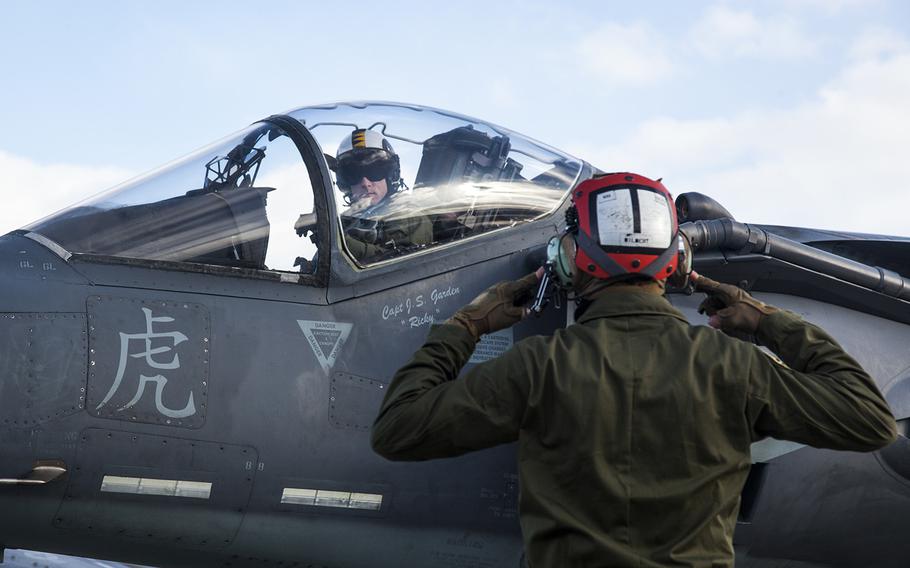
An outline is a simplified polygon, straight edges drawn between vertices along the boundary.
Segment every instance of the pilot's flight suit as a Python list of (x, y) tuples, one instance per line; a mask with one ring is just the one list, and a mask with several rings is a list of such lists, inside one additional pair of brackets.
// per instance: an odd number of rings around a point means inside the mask
[(415, 216), (385, 220), (366, 219), (350, 216), (342, 216), (346, 244), (353, 257), (362, 262), (372, 262), (407, 253), (419, 245), (428, 245), (434, 241), (432, 224), (426, 216), (416, 214)]
[(704, 326), (691, 326), (654, 285), (614, 285), (599, 295), (575, 325), (557, 331), (552, 337), (536, 336), (519, 342), (501, 357), (472, 367), (462, 379), (454, 380), (475, 349), (471, 334), (456, 324), (434, 326), (424, 346), (394, 378), (373, 429), (373, 449), (389, 459), (427, 459), (448, 456), (517, 440), (520, 478), (520, 519), (529, 563), (533, 568), (575, 566), (733, 566), (732, 540), (741, 490), (750, 468), (750, 444), (767, 436), (828, 448), (869, 452), (895, 440), (896, 426), (889, 409), (870, 377), (825, 331), (784, 310), (763, 317), (756, 334), (759, 341), (780, 356), (786, 367), (752, 345)]

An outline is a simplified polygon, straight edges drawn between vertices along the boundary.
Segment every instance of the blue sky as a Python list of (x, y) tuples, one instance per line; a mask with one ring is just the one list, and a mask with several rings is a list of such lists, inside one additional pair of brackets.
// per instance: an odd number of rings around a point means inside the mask
[(743, 221), (910, 235), (904, 213), (910, 205), (905, 157), (910, 146), (910, 3), (897, 0), (762, 0), (754, 2), (473, 2), (208, 2), (6, 2), (3, 7), (6, 24), (0, 42), (0, 166), (6, 173), (0, 186), (8, 205), (0, 215), (0, 230), (12, 229), (209, 142), (265, 116), (300, 106), (340, 100), (381, 99), (430, 105), (497, 122), (586, 159), (607, 170), (632, 170), (663, 179), (672, 192), (699, 190), (718, 199)]

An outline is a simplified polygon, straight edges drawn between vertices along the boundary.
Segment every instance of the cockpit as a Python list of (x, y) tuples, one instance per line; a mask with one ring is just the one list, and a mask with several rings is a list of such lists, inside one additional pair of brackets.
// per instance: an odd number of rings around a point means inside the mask
[[(334, 251), (358, 270), (392, 262), (537, 220), (558, 208), (581, 174), (583, 162), (509, 130), (485, 122), (426, 107), (386, 103), (341, 103), (300, 109), (266, 119), (162, 167), (67, 208), (26, 227), (72, 253), (102, 257), (208, 265), (250, 270), (315, 275)], [(368, 159), (353, 163), (348, 156), (368, 156), (354, 151), (371, 140), (382, 140), (385, 161), (394, 158), (396, 170)]]

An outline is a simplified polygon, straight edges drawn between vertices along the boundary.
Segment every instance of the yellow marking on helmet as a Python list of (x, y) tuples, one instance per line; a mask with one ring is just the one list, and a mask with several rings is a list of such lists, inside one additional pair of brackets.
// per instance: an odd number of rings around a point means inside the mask
[(352, 146), (355, 148), (366, 148), (366, 136), (364, 130), (357, 130), (352, 135)]

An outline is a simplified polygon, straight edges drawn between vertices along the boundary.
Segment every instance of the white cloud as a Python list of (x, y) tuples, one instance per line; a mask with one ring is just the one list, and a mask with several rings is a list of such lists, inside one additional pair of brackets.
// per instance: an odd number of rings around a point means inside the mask
[(107, 188), (130, 177), (130, 172), (119, 168), (107, 167), (91, 167), (61, 164), (44, 165), (0, 150), (0, 169), (3, 173), (3, 187), (4, 206), (0, 212), (0, 234), (25, 226), (60, 209)]
[[(910, 144), (910, 51), (906, 49), (852, 62), (818, 92), (813, 102), (783, 111), (760, 110), (707, 120), (684, 120), (665, 117), (648, 120), (620, 144), (580, 155), (593, 156), (594, 163), (609, 170), (628, 169), (663, 178), (672, 192), (699, 191), (720, 200), (740, 221), (803, 226), (910, 236), (906, 212), (910, 209), (910, 168), (906, 154)], [(856, 43), (860, 46), (866, 36), (861, 34)]]
[(797, 21), (786, 17), (780, 17), (761, 19), (748, 10), (738, 10), (722, 5), (715, 5), (708, 10), (689, 32), (690, 43), (704, 56), (715, 59), (724, 59), (744, 56), (775, 59), (811, 57), (818, 52), (819, 46), (817, 42), (812, 40), (807, 32), (801, 29)]
[(910, 51), (910, 42), (904, 37), (890, 29), (877, 27), (864, 30), (850, 48), (849, 55), (855, 60), (873, 59)]
[(599, 78), (620, 85), (648, 85), (663, 80), (674, 73), (674, 65), (659, 34), (649, 26), (640, 23), (628, 25), (608, 23), (584, 37), (576, 44), (575, 50), (584, 68)]

